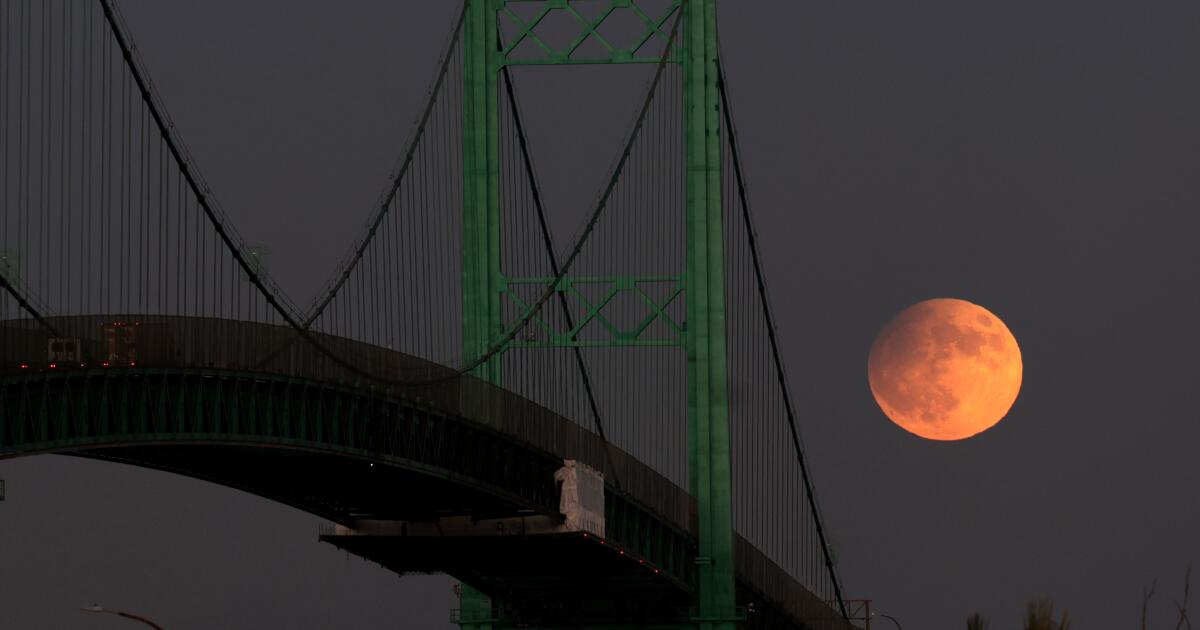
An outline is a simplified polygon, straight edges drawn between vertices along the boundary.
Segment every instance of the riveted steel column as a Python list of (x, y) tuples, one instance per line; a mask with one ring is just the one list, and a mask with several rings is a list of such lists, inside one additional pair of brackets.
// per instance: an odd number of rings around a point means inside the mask
[[(500, 265), (500, 226), (498, 104), (498, 83), (499, 56), (497, 48), (496, 13), (502, 0), (471, 0), (464, 27), (463, 173), (463, 276), (462, 280), (463, 344), (464, 361), (471, 361), (481, 355), (500, 334), (501, 320), (500, 307), (501, 291), (504, 286)], [(500, 383), (500, 359), (496, 357), (477, 368), (474, 375), (494, 383)]]
[[(462, 348), (465, 362), (472, 361), (483, 353), (498, 335), (501, 323), (500, 304), (502, 281), (500, 263), (500, 228), (498, 106), (497, 76), (498, 66), (496, 15), (500, 0), (470, 0), (464, 25), (463, 172), (463, 207)], [(459, 626), (464, 630), (491, 630), (493, 626), (492, 602), (488, 597), (467, 585), (461, 584)], [(473, 375), (493, 383), (500, 383), (500, 360), (497, 356), (477, 368)]]
[(733, 630), (737, 616), (734, 575), (731, 500), (731, 468), (726, 357), (724, 269), (721, 176), (721, 153), (715, 0), (691, 0), (684, 5), (684, 54), (683, 58), (687, 165), (687, 299), (687, 330), (690, 480), (692, 493), (696, 496), (699, 515), (698, 600), (694, 618), (697, 627), (706, 630)]

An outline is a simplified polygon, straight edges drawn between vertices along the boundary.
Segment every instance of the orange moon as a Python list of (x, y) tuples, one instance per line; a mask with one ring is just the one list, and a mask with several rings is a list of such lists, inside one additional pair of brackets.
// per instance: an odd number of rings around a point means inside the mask
[(941, 298), (919, 302), (900, 312), (881, 331), (872, 346), (868, 361), (869, 385), (881, 410), (898, 426), (923, 438), (948, 441), (964, 439), (981, 433), (998, 423), (1008, 412), (1017, 398), (1022, 383), (1023, 367), (1020, 350), (1015, 337), (1001, 320), (985, 308), (964, 300)]

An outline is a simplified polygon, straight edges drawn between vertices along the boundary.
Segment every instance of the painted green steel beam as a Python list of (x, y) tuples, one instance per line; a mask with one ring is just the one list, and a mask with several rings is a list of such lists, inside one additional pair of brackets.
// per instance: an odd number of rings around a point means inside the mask
[[(455, 484), (475, 496), (485, 495), (514, 506), (523, 513), (557, 516), (560, 501), (552, 475), (561, 465), (562, 457), (499, 431), (488, 424), (447, 412), (416, 399), (399, 398), (365, 387), (229, 369), (124, 368), (61, 371), (0, 376), (0, 459), (39, 454), (105, 450), (113, 447), (164, 448), (183, 445), (259, 449), (267, 457), (284, 449), (388, 465)], [(660, 578), (688, 593), (694, 589), (694, 539), (681, 523), (670, 521), (634, 496), (608, 488), (606, 494), (607, 539), (662, 570)], [(245, 477), (215, 476), (209, 470), (202, 478), (259, 494), (346, 525), (355, 515), (343, 510), (335, 482), (325, 495), (301, 484), (285, 494), (271, 493), (281, 479), (257, 474), (261, 467), (249, 466), (238, 469)], [(390, 493), (354, 503), (357, 509), (373, 506), (387, 512), (397, 499)], [(189, 474), (185, 463), (177, 463), (173, 472)]]
[[(369, 389), (253, 372), (212, 369), (123, 368), (116, 370), (79, 370), (0, 376), (0, 459), (42, 453), (79, 451), (117, 446), (148, 446), (179, 444), (241, 445), (245, 447), (286, 448), (384, 463), (486, 492), (543, 514), (557, 514), (558, 498), (551, 475), (562, 463), (553, 456), (530, 451), (500, 435), (485, 423), (447, 414), (416, 400), (391, 397)], [(443, 447), (456, 441), (462, 444), (485, 444), (494, 457), (482, 460), (462, 447)], [(243, 480), (238, 487), (253, 490), (252, 480)], [(296, 498), (307, 497), (301, 488)]]
[[(630, 276), (577, 276), (565, 275), (558, 283), (560, 287), (579, 284), (614, 284), (626, 288), (631, 288), (639, 284), (650, 283), (676, 283), (682, 281), (683, 275), (660, 274), (658, 275)], [(555, 281), (556, 277), (548, 276), (512, 276), (505, 278), (509, 284), (530, 284), (547, 285)]]
[(699, 518), (698, 605), (693, 619), (701, 630), (733, 630), (738, 619), (734, 569), (731, 488), (731, 468), (725, 326), (724, 247), (721, 183), (721, 154), (715, 0), (691, 0), (684, 5), (684, 83), (687, 174), (687, 330), (690, 480), (692, 493), (696, 497)]
[(623, 58), (615, 54), (611, 57), (605, 57), (574, 59), (553, 58), (520, 60), (512, 60), (503, 63), (508, 66), (568, 66), (577, 65), (581, 66), (594, 65), (644, 64), (656, 64), (661, 61), (661, 57), (633, 57)]
[[(494, 69), (497, 55), (496, 10), (501, 0), (473, 0), (468, 7), (464, 28), (463, 173), (463, 253), (462, 310), (464, 319), (462, 332), (464, 361), (469, 362), (480, 356), (501, 333), (500, 300), (504, 283), (501, 273), (500, 231), (499, 140), (498, 126), (499, 108), (497, 73)], [(495, 357), (476, 368), (474, 375), (494, 383), (500, 384), (500, 358)]]
[(684, 342), (677, 339), (658, 338), (646, 339), (616, 339), (586, 340), (572, 339), (564, 335), (545, 340), (536, 340), (528, 341), (516, 340), (507, 345), (507, 349), (544, 349), (567, 348), (673, 348), (683, 347)]
[[(469, 0), (463, 35), (464, 93), (463, 104), (464, 172), (463, 191), (463, 266), (462, 297), (464, 362), (470, 362), (485, 352), (493, 339), (498, 337), (502, 322), (500, 306), (502, 282), (501, 273), (500, 232), (499, 151), (498, 36), (495, 17), (504, 0)], [(461, 630), (492, 630), (493, 603), (489, 597), (466, 584), (460, 584), (460, 606), (464, 620), (460, 624)], [(501, 384), (501, 357), (497, 355), (475, 369), (474, 375), (491, 383)]]
[[(666, 312), (683, 292), (684, 278), (678, 275), (638, 276), (563, 277), (557, 281), (556, 289), (567, 301), (576, 305), (583, 313), (567, 331), (557, 328), (532, 311), (534, 307), (517, 293), (516, 286), (539, 286), (539, 293), (557, 280), (549, 277), (530, 277), (508, 278), (504, 298), (520, 312), (519, 320), (528, 316), (532, 330), (523, 337), (517, 335), (507, 347), (541, 347), (550, 348), (573, 347), (621, 347), (640, 346), (666, 347), (683, 345), (684, 324)], [(645, 313), (637, 324), (627, 327), (611, 321), (604, 311), (621, 294), (632, 294), (645, 308)], [(652, 297), (643, 285), (668, 286), (669, 292), (663, 297)], [(660, 322), (665, 330), (657, 336), (643, 336), (654, 322)], [(579, 289), (590, 286), (601, 292), (590, 297)]]
[[(527, 0), (499, 0), (498, 15), (501, 22), (515, 28), (516, 33), (503, 43), (496, 62), (501, 65), (577, 65), (659, 63), (662, 56), (638, 54), (648, 41), (656, 38), (665, 42), (669, 39), (667, 23), (685, 0), (676, 0), (664, 8), (660, 15), (647, 14), (636, 0), (611, 0), (590, 18), (584, 16), (571, 3), (564, 0), (537, 0), (541, 5), (540, 9), (525, 19), (508, 7), (513, 4), (533, 4)], [(577, 23), (579, 31), (569, 42), (557, 47), (546, 42), (537, 32), (540, 24), (556, 12), (566, 13)], [(601, 33), (599, 27), (619, 10), (628, 11), (642, 23), (643, 30), (627, 42), (615, 42)], [(603, 49), (602, 53), (577, 54), (584, 43), (589, 41), (595, 42)], [(526, 43), (532, 43), (538, 54), (533, 56), (514, 57), (519, 47)], [(677, 54), (669, 61), (680, 62)]]
[[(683, 49), (677, 56), (683, 65), (687, 156), (686, 277), (679, 283), (686, 288), (686, 325), (675, 326), (683, 335), (688, 361), (690, 482), (699, 510), (698, 597), (691, 623), (704, 630), (732, 630), (738, 619), (734, 573), (725, 323), (720, 124), (714, 0), (674, 2), (667, 17), (681, 6), (684, 13)], [(607, 58), (572, 59), (574, 53), (585, 39), (598, 37), (597, 26), (618, 7), (632, 7), (637, 0), (611, 0), (608, 9), (589, 22), (573, 12), (564, 0), (549, 0), (525, 23), (507, 8), (508, 0), (474, 0), (468, 11), (465, 47), (464, 161), (464, 351), (469, 359), (479, 354), (501, 329), (503, 295), (517, 297), (500, 271), (497, 124), (498, 108), (497, 71), (506, 64), (626, 63), (634, 59), (637, 49), (660, 28), (666, 17), (645, 18), (647, 34), (631, 49), (600, 41), (608, 52)], [(552, 11), (568, 11), (580, 22), (581, 32), (567, 47), (555, 50), (537, 37), (536, 26)], [(488, 618), (493, 604), (474, 590), (464, 589), (462, 605), (468, 618)], [(599, 321), (619, 343), (638, 338), (611, 326), (601, 315), (605, 301), (588, 305), (584, 324)], [(510, 57), (524, 38), (533, 41), (542, 54), (531, 60)], [(520, 33), (502, 47), (497, 34), (500, 19), (513, 20)], [(477, 369), (477, 376), (500, 383), (499, 361), (495, 359)], [(462, 623), (467, 630), (491, 629), (492, 623)], [(575, 343), (579, 330), (566, 331), (566, 340)], [(650, 309), (655, 317), (663, 314), (662, 304)]]

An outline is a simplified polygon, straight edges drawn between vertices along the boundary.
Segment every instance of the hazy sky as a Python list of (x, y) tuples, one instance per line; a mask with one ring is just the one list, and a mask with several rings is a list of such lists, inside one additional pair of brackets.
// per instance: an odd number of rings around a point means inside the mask
[[(1079, 628), (1133, 626), (1139, 613), (1141, 588), (1159, 578), (1155, 617), (1164, 628), (1188, 560), (1200, 561), (1200, 417), (1200, 310), (1198, 229), (1200, 225), (1200, 5), (1193, 0), (825, 1), (725, 0), (719, 25), (754, 207), (793, 388), (846, 591), (916, 629), (960, 627), (968, 612), (982, 610), (999, 630), (1016, 626), (1024, 600), (1046, 594), (1070, 611)], [(398, 155), (457, 11), (457, 2), (204, 2), (125, 0), (124, 12), (151, 74), (205, 176), (246, 240), (270, 245), (272, 270), (298, 302), (307, 301), (355, 236)], [(0, 628), (122, 628), (125, 622), (75, 611), (94, 602), (138, 610), (172, 628), (444, 628), (454, 602), (449, 578), (398, 577), (317, 542), (317, 518), (237, 492), (170, 475), (60, 457), (0, 462), (9, 497), (0, 506)], [(920, 299), (945, 296), (977, 301), (1005, 320), (1024, 350), (1026, 384), (1010, 416), (990, 432), (960, 443), (925, 442), (891, 425), (871, 400), (864, 365), (873, 336), (894, 313)], [(532, 85), (524, 99), (555, 98), (554, 84)], [(597, 170), (613, 159), (599, 150)]]

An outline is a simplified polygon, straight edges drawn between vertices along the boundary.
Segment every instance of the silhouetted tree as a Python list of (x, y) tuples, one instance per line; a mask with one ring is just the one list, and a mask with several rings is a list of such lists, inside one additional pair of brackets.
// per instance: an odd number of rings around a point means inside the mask
[[(1023, 630), (1069, 630), (1071, 624), (1068, 613), (1064, 611), (1061, 617), (1056, 621), (1054, 617), (1054, 602), (1046, 597), (1027, 601), (1023, 624)], [(1183, 582), (1183, 592), (1181, 600), (1172, 600), (1178, 614), (1178, 619), (1174, 630), (1193, 630), (1188, 610), (1190, 595), (1190, 588), (1192, 565), (1189, 563), (1186, 569)], [(1157, 579), (1155, 579), (1148, 588), (1142, 588), (1141, 630), (1148, 630), (1148, 612), (1157, 588)], [(976, 612), (967, 617), (967, 630), (987, 630), (990, 624), (980, 613)]]
[[(1174, 630), (1191, 630), (1192, 626), (1188, 614), (1188, 606), (1190, 595), (1190, 582), (1192, 567), (1190, 562), (1185, 572), (1183, 587), (1183, 596), (1181, 600), (1172, 601), (1178, 612), (1178, 620)], [(1141, 619), (1141, 630), (1148, 630), (1147, 619), (1150, 602), (1156, 592), (1157, 580), (1154, 580), (1149, 589), (1143, 588)]]
[(1024, 630), (1069, 630), (1070, 624), (1068, 613), (1064, 612), (1060, 620), (1054, 621), (1054, 605), (1050, 599), (1043, 598), (1031, 601), (1027, 603), (1024, 621)]
[(1174, 602), (1179, 613), (1179, 620), (1175, 630), (1191, 629), (1190, 619), (1188, 617), (1187, 609), (1190, 592), (1190, 588), (1191, 564), (1189, 564), (1186, 570), (1184, 580), (1184, 589), (1182, 602), (1178, 601)]
[(1156, 589), (1157, 580), (1155, 579), (1152, 583), (1149, 589), (1143, 588), (1143, 598), (1141, 616), (1141, 630), (1147, 630), (1147, 620), (1149, 604), (1153, 596)]

